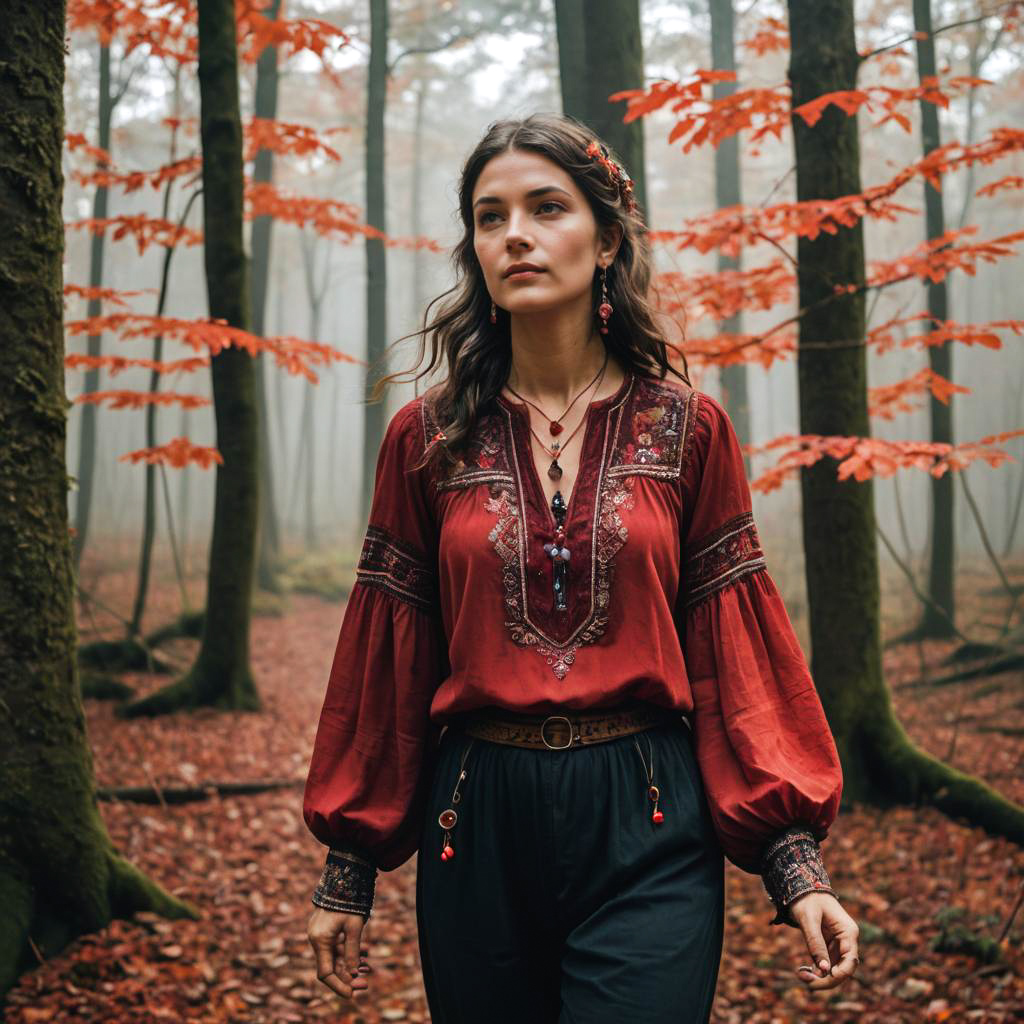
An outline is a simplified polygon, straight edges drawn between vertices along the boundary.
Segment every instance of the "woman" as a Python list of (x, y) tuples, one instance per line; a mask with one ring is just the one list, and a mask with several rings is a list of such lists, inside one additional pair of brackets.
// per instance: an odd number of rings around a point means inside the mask
[(417, 920), (427, 1000), (436, 1022), (700, 1022), (710, 1015), (723, 937), (723, 854), (744, 870), (761, 874), (778, 923), (800, 928), (815, 964), (797, 971), (810, 990), (834, 987), (852, 975), (857, 962), (857, 928), (831, 889), (818, 846), (837, 814), (842, 782), (836, 748), (793, 629), (759, 547), (739, 443), (724, 409), (675, 370), (646, 300), (651, 267), (646, 229), (625, 170), (583, 125), (567, 116), (536, 115), (492, 125), (464, 167), (459, 196), (465, 234), (454, 255), (458, 277), (447, 306), (419, 335), (432, 339), (428, 373), (444, 360), (449, 376), (392, 417), (380, 452), (369, 524), (337, 645), (305, 790), (304, 818), (314, 835), (330, 847), (308, 926), (320, 980), (346, 998), (368, 987), (361, 930), (371, 911), (376, 871), (395, 869), (418, 850)]

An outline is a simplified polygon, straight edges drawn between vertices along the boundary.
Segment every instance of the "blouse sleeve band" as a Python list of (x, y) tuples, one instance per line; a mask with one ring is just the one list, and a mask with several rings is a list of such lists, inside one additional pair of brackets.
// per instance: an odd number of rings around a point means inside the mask
[(360, 914), (367, 918), (370, 914), (374, 897), (377, 869), (370, 860), (344, 849), (330, 848), (320, 880), (312, 895), (312, 903), (327, 910)]
[(805, 828), (795, 827), (785, 831), (768, 844), (762, 857), (761, 872), (765, 890), (776, 909), (776, 915), (771, 923), (797, 926), (789, 912), (790, 906), (800, 897), (810, 892), (828, 892), (837, 897), (823, 863), (818, 842), (812, 832)]

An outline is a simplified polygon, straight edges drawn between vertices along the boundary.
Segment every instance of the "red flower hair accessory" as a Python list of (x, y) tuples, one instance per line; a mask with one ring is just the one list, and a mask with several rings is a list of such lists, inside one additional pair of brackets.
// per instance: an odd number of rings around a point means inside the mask
[(633, 183), (623, 167), (611, 159), (606, 148), (595, 139), (587, 147), (587, 155), (601, 163), (608, 171), (610, 179), (618, 187), (622, 201), (630, 213), (635, 212), (637, 205), (633, 193)]

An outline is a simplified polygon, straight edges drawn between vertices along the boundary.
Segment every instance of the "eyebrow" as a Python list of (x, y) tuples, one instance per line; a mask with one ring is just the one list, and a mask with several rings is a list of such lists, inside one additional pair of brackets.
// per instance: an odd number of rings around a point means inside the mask
[[(551, 185), (534, 188), (524, 195), (527, 199), (554, 192), (559, 192), (572, 198), (570, 194), (565, 190), (557, 186)], [(473, 209), (482, 204), (492, 204), (501, 203), (502, 201), (499, 197), (491, 196), (481, 196), (473, 205)]]

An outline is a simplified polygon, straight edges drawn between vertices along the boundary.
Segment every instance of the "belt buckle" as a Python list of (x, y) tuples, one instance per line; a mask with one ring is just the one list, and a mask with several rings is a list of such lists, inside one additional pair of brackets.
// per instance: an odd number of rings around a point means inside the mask
[[(556, 750), (560, 750), (567, 749), (572, 746), (573, 740), (573, 726), (571, 721), (568, 717), (560, 715), (550, 715), (541, 723), (540, 730), (540, 734), (543, 742), (549, 749)], [(544, 732), (547, 723), (552, 720), (561, 720), (566, 722), (569, 728), (569, 740), (567, 744), (559, 746), (552, 745), (547, 740)]]

